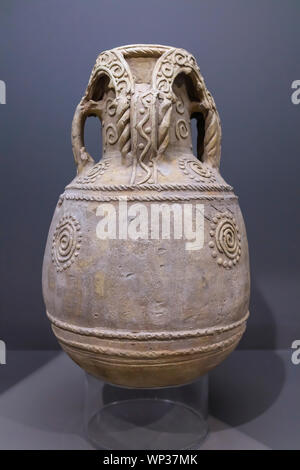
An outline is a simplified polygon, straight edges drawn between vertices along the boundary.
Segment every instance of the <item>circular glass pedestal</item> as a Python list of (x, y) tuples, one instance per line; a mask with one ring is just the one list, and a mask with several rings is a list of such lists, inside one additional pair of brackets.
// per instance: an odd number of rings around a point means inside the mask
[(207, 423), (208, 407), (208, 380), (207, 376), (201, 378), (191, 384), (175, 387), (155, 389), (130, 389), (107, 384), (85, 373), (85, 401), (84, 414), (85, 432), (89, 441), (98, 449), (117, 450), (173, 450), (194, 449), (198, 448), (207, 435), (208, 429)]

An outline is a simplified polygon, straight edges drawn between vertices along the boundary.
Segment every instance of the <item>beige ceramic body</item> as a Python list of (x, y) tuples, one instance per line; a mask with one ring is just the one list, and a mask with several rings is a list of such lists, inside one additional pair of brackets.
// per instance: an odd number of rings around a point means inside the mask
[[(137, 45), (106, 51), (98, 57), (86, 92), (75, 113), (72, 130), (73, 148), (78, 174), (59, 199), (49, 231), (43, 267), (43, 292), (48, 314), (55, 334), (64, 350), (86, 371), (111, 383), (132, 387), (162, 387), (190, 382), (219, 364), (237, 345), (245, 329), (249, 300), (249, 267), (247, 237), (237, 198), (232, 189), (222, 178), (219, 171), (221, 130), (217, 111), (193, 57), (184, 50), (160, 46)], [(128, 207), (139, 202), (151, 210), (151, 204), (198, 204), (204, 212), (204, 244), (200, 250), (187, 250), (185, 239), (124, 239), (99, 239), (96, 235), (99, 205), (109, 203), (118, 209), (120, 198), (125, 196)], [(102, 161), (95, 163), (84, 147), (83, 135), (85, 118), (91, 115), (101, 118), (104, 145)], [(193, 156), (190, 123), (191, 116), (198, 121), (198, 156)]]

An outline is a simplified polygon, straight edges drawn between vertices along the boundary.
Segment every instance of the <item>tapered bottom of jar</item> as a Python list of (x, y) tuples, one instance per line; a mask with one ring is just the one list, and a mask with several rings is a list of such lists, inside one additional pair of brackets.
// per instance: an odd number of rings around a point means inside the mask
[(155, 333), (155, 338), (147, 338), (142, 340), (140, 336), (133, 338), (134, 334), (123, 334), (123, 339), (117, 339), (101, 335), (95, 336), (84, 330), (80, 332), (74, 328), (65, 329), (53, 324), (52, 328), (61, 346), (74, 361), (89, 374), (109, 383), (121, 386), (139, 388), (166, 387), (184, 384), (192, 382), (218, 365), (235, 349), (245, 330), (247, 313), (241, 320), (215, 332), (204, 330), (205, 334), (189, 337), (170, 333), (170, 338), (162, 337), (162, 333)]
[(76, 363), (88, 373), (106, 382), (116, 385), (137, 388), (148, 388), (167, 387), (190, 383), (206, 373), (215, 367), (220, 363), (233, 351), (237, 343), (229, 348), (221, 352), (199, 357), (175, 361), (157, 361), (156, 364), (144, 362), (118, 362), (112, 358), (109, 361), (86, 352), (75, 350), (61, 343), (61, 345), (65, 351), (73, 360)]
[(103, 356), (93, 354), (86, 351), (80, 350), (61, 344), (66, 353), (82, 368), (88, 373), (109, 383), (121, 386), (139, 388), (166, 387), (190, 383), (214, 368), (220, 363), (234, 350), (238, 343), (238, 340), (229, 347), (224, 350), (194, 357), (182, 358), (176, 360), (161, 360), (153, 361), (137, 360), (131, 361), (125, 360), (121, 361), (116, 358), (103, 358)]

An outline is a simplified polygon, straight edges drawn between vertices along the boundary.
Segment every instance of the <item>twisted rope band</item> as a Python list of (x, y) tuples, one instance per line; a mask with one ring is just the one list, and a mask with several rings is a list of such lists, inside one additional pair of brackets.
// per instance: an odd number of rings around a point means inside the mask
[(171, 48), (170, 46), (154, 45), (141, 44), (141, 45), (137, 44), (139, 45), (133, 45), (123, 46), (116, 48), (116, 50), (123, 54), (124, 58), (139, 57), (155, 57), (155, 58), (159, 57), (164, 53)]
[(171, 340), (211, 336), (226, 332), (237, 328), (245, 323), (249, 316), (249, 310), (241, 319), (230, 324), (217, 327), (211, 327), (192, 330), (167, 332), (168, 331), (154, 332), (143, 332), (133, 333), (126, 331), (119, 331), (107, 330), (99, 328), (95, 328), (81, 327), (67, 323), (57, 319), (47, 311), (47, 316), (53, 325), (60, 329), (85, 336), (109, 339), (115, 339), (120, 340), (120, 339), (140, 341), (157, 340)]
[(122, 184), (118, 185), (112, 185), (76, 184), (71, 183), (70, 185), (66, 186), (66, 189), (95, 190), (93, 191), (111, 191), (136, 190), (141, 191), (145, 190), (162, 191), (190, 190), (201, 191), (218, 191), (220, 192), (225, 191), (229, 192), (233, 190), (232, 186), (225, 184), (159, 184), (151, 184), (129, 185)]
[(234, 345), (240, 340), (245, 330), (245, 325), (239, 333), (225, 340), (213, 344), (196, 347), (181, 349), (173, 351), (168, 350), (154, 351), (142, 351), (122, 350), (108, 347), (104, 347), (88, 344), (83, 344), (79, 342), (63, 338), (54, 331), (59, 342), (66, 345), (66, 346), (84, 351), (110, 356), (114, 356), (123, 358), (144, 359), (159, 359), (165, 357), (175, 357), (187, 355), (190, 356), (203, 353), (208, 353), (213, 351), (222, 350)]
[[(152, 201), (159, 201), (163, 202), (168, 201), (179, 201), (202, 200), (212, 201), (215, 200), (222, 200), (237, 199), (237, 196), (233, 195), (226, 196), (208, 195), (199, 195), (141, 195), (125, 196), (127, 201), (145, 201), (143, 202)], [(68, 193), (64, 196), (66, 200), (93, 201), (105, 202), (112, 201), (120, 201), (125, 197), (121, 195), (117, 196), (112, 195), (108, 196), (104, 196), (102, 195), (96, 196), (85, 194), (78, 194)]]

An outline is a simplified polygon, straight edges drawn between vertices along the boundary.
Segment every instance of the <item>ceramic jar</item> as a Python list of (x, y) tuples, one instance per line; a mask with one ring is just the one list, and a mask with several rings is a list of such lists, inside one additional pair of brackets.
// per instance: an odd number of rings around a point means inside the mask
[[(43, 290), (47, 313), (58, 341), (73, 360), (89, 373), (112, 383), (132, 387), (162, 387), (190, 382), (219, 364), (237, 345), (244, 332), (248, 315), (249, 293), (249, 264), (246, 232), (237, 197), (232, 188), (220, 175), (221, 130), (218, 112), (193, 56), (183, 49), (157, 45), (132, 45), (105, 51), (98, 56), (85, 93), (76, 109), (72, 126), (72, 141), (77, 174), (59, 198), (50, 228), (43, 265)], [(102, 125), (103, 154), (99, 162), (95, 162), (84, 147), (84, 125), (88, 116), (98, 116)], [(197, 122), (197, 150), (193, 153), (191, 118)]]

